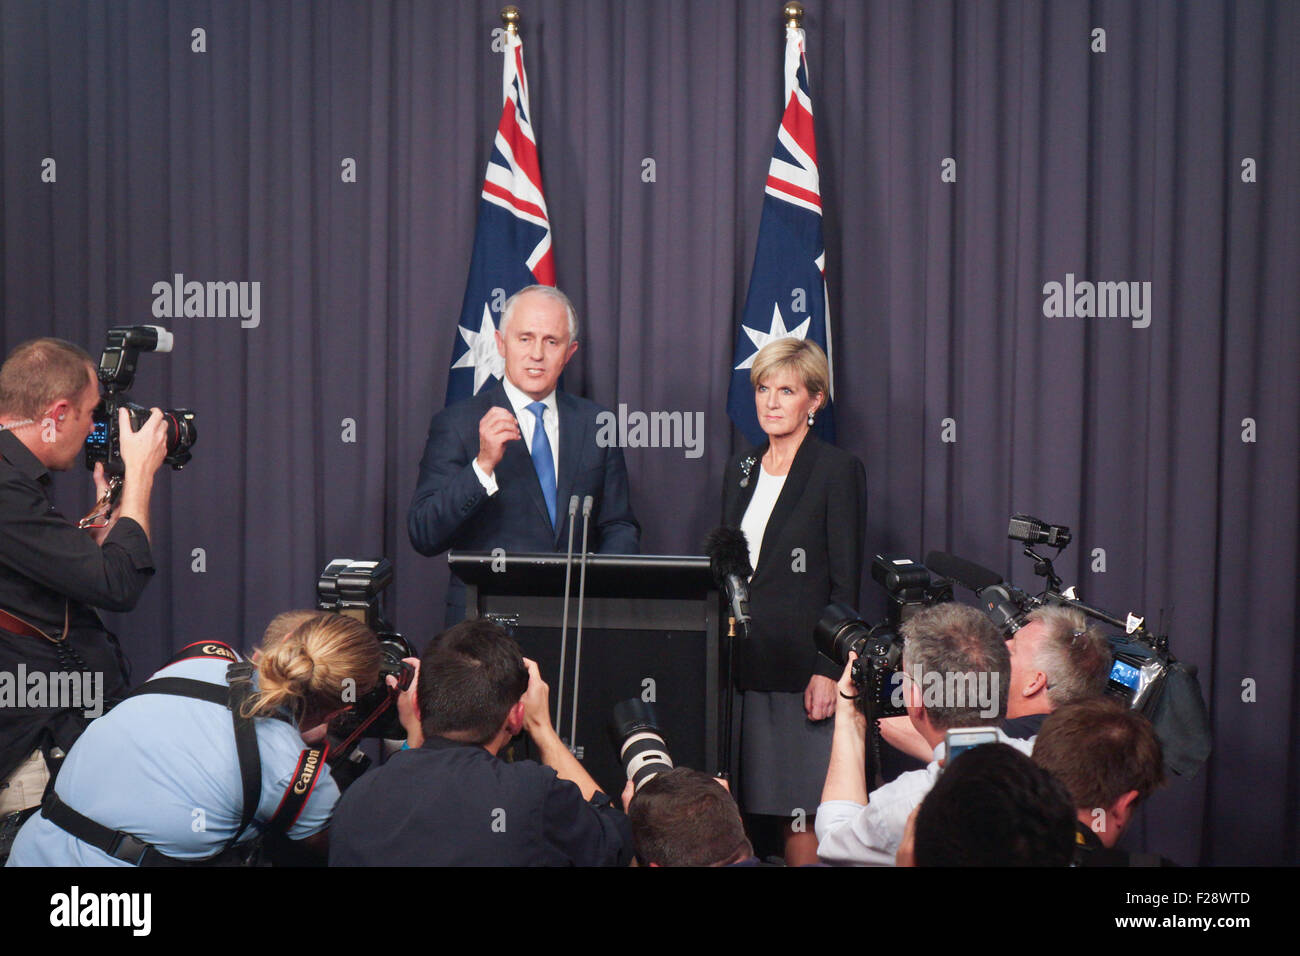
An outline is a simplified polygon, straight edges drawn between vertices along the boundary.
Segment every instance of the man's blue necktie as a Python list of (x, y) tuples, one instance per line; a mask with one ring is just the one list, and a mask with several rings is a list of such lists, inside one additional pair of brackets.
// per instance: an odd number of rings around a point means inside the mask
[(535, 426), (531, 446), (531, 453), (535, 470), (537, 474), (546, 503), (553, 529), (556, 525), (557, 487), (554, 460), (542, 417), (547, 407), (541, 402), (533, 402), (526, 407), (535, 417)]

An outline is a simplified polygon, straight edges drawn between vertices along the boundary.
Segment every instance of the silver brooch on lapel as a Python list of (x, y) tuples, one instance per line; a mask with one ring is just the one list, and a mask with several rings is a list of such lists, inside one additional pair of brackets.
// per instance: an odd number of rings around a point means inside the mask
[(749, 486), (750, 474), (757, 460), (757, 456), (751, 455), (743, 459), (740, 463), (740, 469), (742, 476), (740, 483), (740, 487), (745, 488)]

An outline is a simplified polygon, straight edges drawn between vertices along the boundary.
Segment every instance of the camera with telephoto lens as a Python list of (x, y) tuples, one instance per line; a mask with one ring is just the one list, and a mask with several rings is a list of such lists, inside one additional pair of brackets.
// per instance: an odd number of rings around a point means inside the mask
[[(102, 463), (106, 477), (119, 479), (125, 473), (120, 451), (119, 409), (126, 408), (132, 431), (138, 431), (151, 415), (148, 408), (130, 401), (128, 392), (133, 383), (139, 354), (143, 352), (171, 352), (173, 340), (172, 334), (160, 326), (111, 327), (107, 333), (107, 342), (97, 369), (97, 376), (105, 393), (93, 412), (94, 429), (85, 441), (85, 460), (87, 468), (93, 470), (97, 463)], [(167, 452), (164, 463), (179, 471), (192, 459), (191, 449), (197, 438), (194, 412), (189, 409), (162, 409), (167, 432)]]
[(638, 792), (644, 784), (657, 775), (672, 770), (674, 766), (652, 704), (637, 697), (618, 702), (614, 707), (611, 729), (627, 779), (633, 782), (634, 792)]
[[(397, 712), (396, 697), (411, 686), (416, 669), (404, 659), (417, 656), (411, 645), (391, 625), (382, 614), (381, 595), (393, 579), (393, 567), (387, 558), (376, 560), (333, 559), (322, 571), (317, 583), (317, 608), (350, 616), (365, 623), (378, 637), (381, 656), (378, 682), (347, 711), (331, 722), (329, 734), (331, 746), (330, 766), (343, 788), (367, 768), (371, 760), (356, 746), (362, 737), (398, 740), (406, 737)], [(387, 682), (389, 675), (396, 679), (397, 689), (390, 688)]]
[(850, 673), (858, 691), (858, 706), (873, 717), (902, 716), (907, 710), (894, 697), (893, 690), (898, 684), (902, 664), (903, 640), (899, 628), (903, 623), (925, 607), (952, 600), (952, 583), (944, 578), (933, 578), (923, 564), (901, 555), (876, 555), (872, 564), (872, 576), (889, 594), (889, 610), (886, 620), (873, 626), (867, 624), (854, 609), (838, 602), (825, 607), (814, 633), (814, 641), (820, 653), (841, 668), (846, 664), (850, 651), (858, 655)]

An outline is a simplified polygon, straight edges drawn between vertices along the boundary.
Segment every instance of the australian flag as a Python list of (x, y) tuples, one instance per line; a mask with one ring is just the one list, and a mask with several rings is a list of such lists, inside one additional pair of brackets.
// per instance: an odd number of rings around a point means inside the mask
[(503, 108), (483, 182), (473, 253), (448, 377), (446, 405), (477, 393), (493, 379), (503, 376), (504, 364), (495, 344), (496, 321), (506, 297), (531, 284), (555, 285), (555, 271), (548, 214), (543, 192), (536, 138), (533, 130), (521, 40), (515, 31), (505, 33), (503, 92)]
[[(755, 258), (741, 325), (738, 331), (728, 398), (728, 415), (751, 443), (758, 445), (767, 439), (757, 420), (750, 370), (758, 351), (769, 342), (789, 337), (814, 340), (833, 362), (829, 316), (825, 282), (825, 257), (822, 233), (822, 212), (810, 89), (803, 30), (788, 24), (784, 65), (784, 110), (768, 174)], [(817, 413), (814, 429), (822, 439), (834, 442), (832, 365), (831, 395), (827, 395), (827, 405)]]

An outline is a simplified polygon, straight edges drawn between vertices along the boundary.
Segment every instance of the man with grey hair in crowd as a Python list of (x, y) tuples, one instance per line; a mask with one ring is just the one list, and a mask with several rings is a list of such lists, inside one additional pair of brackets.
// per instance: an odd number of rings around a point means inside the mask
[(851, 657), (839, 681), (831, 756), (822, 798), (815, 820), (819, 858), (825, 863), (892, 866), (909, 816), (935, 784), (945, 757), (945, 736), (950, 729), (986, 727), (995, 731), (997, 739), (1029, 754), (1032, 745), (1010, 738), (998, 727), (1006, 711), (1011, 667), (1010, 654), (999, 630), (981, 610), (962, 604), (946, 603), (927, 608), (903, 624), (903, 695), (912, 725), (930, 748), (930, 761), (925, 769), (908, 772), (868, 794), (865, 767), (868, 726), (857, 704)]
[[(1109, 643), (1098, 627), (1089, 625), (1082, 612), (1070, 607), (1051, 605), (1038, 608), (1028, 614), (1024, 623), (1006, 642), (1011, 661), (1010, 681), (1006, 712), (1001, 728), (1010, 738), (1032, 740), (1048, 715), (1058, 708), (1075, 702), (1104, 696), (1112, 661)], [(904, 753), (924, 761), (929, 761), (932, 748), (906, 717), (891, 717), (880, 720), (882, 739)]]
[(1071, 607), (1051, 605), (1035, 609), (1007, 642), (1011, 658), (1011, 683), (1003, 729), (1012, 737), (1022, 739), (1034, 738), (1047, 715), (1065, 705), (1102, 696), (1105, 692), (1112, 661), (1109, 643), (1098, 627), (1089, 625), (1083, 613)]

